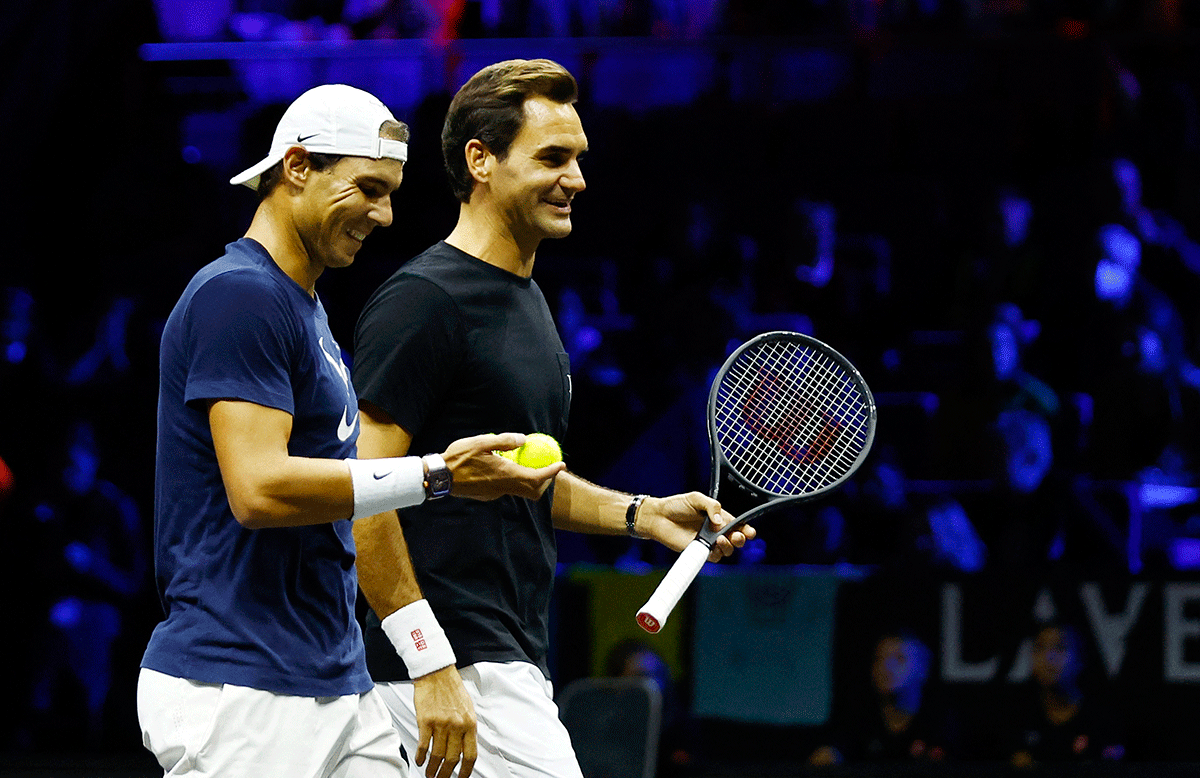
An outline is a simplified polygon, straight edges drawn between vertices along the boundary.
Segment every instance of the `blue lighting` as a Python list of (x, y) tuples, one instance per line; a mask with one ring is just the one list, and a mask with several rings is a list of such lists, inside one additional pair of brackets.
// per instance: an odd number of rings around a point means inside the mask
[(1170, 559), (1173, 567), (1178, 570), (1193, 570), (1200, 569), (1200, 538), (1177, 538), (1172, 543), (1169, 550)]
[(19, 341), (15, 341), (8, 344), (5, 350), (5, 357), (8, 362), (14, 364), (19, 364), (24, 360), (27, 354), (27, 349), (25, 343)]

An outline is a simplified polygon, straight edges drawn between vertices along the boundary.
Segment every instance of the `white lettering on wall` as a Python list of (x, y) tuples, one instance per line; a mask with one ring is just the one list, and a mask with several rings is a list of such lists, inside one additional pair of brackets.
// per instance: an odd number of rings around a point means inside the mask
[(991, 680), (996, 674), (999, 664), (999, 658), (994, 656), (982, 662), (968, 662), (963, 659), (962, 642), (962, 593), (957, 584), (947, 583), (942, 588), (942, 630), (941, 663), (943, 680), (950, 682), (965, 682), (982, 683)]
[(1080, 597), (1089, 621), (1108, 676), (1112, 678), (1118, 675), (1125, 656), (1127, 636), (1137, 621), (1149, 590), (1149, 584), (1145, 582), (1134, 583), (1128, 592), (1124, 608), (1114, 614), (1107, 611), (1099, 584), (1090, 582), (1080, 585)]
[(1200, 636), (1200, 619), (1187, 618), (1184, 612), (1188, 603), (1200, 600), (1200, 584), (1188, 584), (1172, 583), (1165, 585), (1163, 594), (1164, 612), (1164, 677), (1167, 682), (1200, 682), (1200, 663), (1187, 661), (1185, 657), (1185, 647), (1188, 640)]

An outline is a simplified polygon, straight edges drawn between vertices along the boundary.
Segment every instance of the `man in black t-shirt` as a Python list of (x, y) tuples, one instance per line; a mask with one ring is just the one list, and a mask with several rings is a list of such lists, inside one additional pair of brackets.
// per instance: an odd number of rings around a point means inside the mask
[(1103, 696), (1084, 693), (1081, 683), (1083, 668), (1083, 643), (1078, 631), (1070, 625), (1046, 623), (1039, 628), (1033, 640), (1031, 681), (1009, 723), (1008, 744), (1010, 764), (1019, 768), (1029, 768), (1046, 763), (1112, 761), (1124, 759), (1125, 747), (1118, 709)]
[[(570, 365), (541, 291), (530, 276), (540, 241), (570, 234), (572, 200), (586, 186), (578, 163), (588, 144), (575, 108), (576, 81), (564, 68), (548, 60), (512, 60), (487, 67), (473, 76), (452, 101), (441, 136), (446, 165), (461, 211), (449, 237), (400, 268), (369, 300), (356, 329), (353, 380), (361, 403), (361, 457), (396, 456), (475, 431), (515, 429), (564, 437), (571, 395)], [(371, 607), (366, 636), (369, 666), (413, 761), (430, 777), (475, 774), (484, 778), (581, 778), (578, 764), (553, 702), (547, 667), (548, 613), (556, 560), (555, 529), (651, 538), (680, 551), (708, 519), (720, 527), (727, 521), (715, 501), (697, 492), (664, 498), (629, 495), (598, 487), (562, 469), (541, 499), (509, 498), (486, 504), (452, 498), (396, 514), (390, 512), (355, 523), (360, 585)], [(747, 527), (715, 545), (712, 560), (725, 556), (755, 533)]]

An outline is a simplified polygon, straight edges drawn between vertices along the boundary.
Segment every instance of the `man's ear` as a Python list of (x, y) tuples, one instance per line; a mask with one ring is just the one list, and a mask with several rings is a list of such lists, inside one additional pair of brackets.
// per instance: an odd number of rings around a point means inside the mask
[(308, 175), (312, 170), (308, 152), (303, 146), (292, 146), (285, 154), (282, 161), (282, 180), (294, 186), (302, 189), (306, 184)]
[(489, 183), (496, 157), (479, 139), (472, 139), (465, 145), (464, 152), (467, 169), (477, 183)]

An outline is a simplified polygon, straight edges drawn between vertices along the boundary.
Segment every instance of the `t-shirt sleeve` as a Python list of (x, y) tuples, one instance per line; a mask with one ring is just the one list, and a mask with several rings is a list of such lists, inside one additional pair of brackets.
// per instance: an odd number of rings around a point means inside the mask
[(187, 328), (190, 358), (185, 396), (185, 402), (210, 399), (236, 399), (295, 413), (291, 382), (292, 344), (296, 342), (296, 324), (278, 290), (252, 273), (235, 271), (214, 276), (196, 290), (189, 309)]
[(439, 398), (447, 395), (452, 383), (458, 355), (463, 352), (463, 331), (457, 306), (445, 291), (428, 279), (402, 274), (369, 301), (357, 324), (354, 341), (353, 382), (359, 398), (380, 408), (410, 434), (422, 428)]

